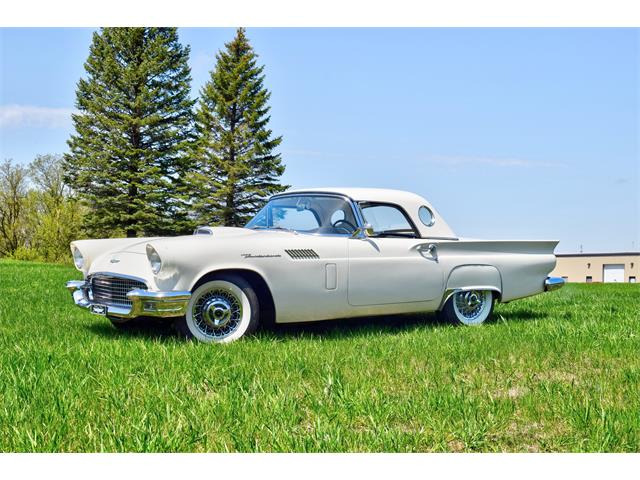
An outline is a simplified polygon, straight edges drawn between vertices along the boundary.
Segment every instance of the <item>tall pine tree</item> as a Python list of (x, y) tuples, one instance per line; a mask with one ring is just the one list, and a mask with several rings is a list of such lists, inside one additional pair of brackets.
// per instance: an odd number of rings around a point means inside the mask
[(190, 98), (190, 71), (188, 64), (189, 48), (180, 45), (175, 28), (104, 28), (94, 33), (89, 56), (85, 64), (87, 76), (78, 82), (76, 103), (79, 113), (73, 115), (76, 133), (69, 139), (70, 153), (65, 156), (65, 178), (89, 208), (85, 226), (90, 234), (109, 236), (124, 234), (128, 237), (186, 232), (192, 228), (187, 211), (189, 193), (184, 181), (191, 167), (188, 152), (193, 139), (193, 102)]
[(281, 142), (282, 137), (273, 137), (272, 132), (267, 126), (270, 119), (268, 101), (271, 95), (264, 86), (263, 66), (257, 66), (257, 56), (246, 37), (244, 28), (240, 28), (231, 42), (225, 44), (225, 49), (216, 54), (216, 64), (209, 80), (202, 89), (200, 101), (196, 111), (196, 126), (198, 137), (196, 155), (198, 166), (195, 178), (199, 195), (195, 206), (201, 223), (241, 226), (261, 207), (269, 196), (288, 188), (278, 183), (285, 168), (278, 153), (273, 151)]

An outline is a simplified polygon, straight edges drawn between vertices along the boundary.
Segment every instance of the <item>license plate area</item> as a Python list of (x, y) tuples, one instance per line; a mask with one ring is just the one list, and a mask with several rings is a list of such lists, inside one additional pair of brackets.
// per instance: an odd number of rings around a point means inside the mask
[(107, 314), (107, 308), (105, 305), (93, 304), (89, 307), (90, 312), (94, 314), (99, 315), (106, 316)]

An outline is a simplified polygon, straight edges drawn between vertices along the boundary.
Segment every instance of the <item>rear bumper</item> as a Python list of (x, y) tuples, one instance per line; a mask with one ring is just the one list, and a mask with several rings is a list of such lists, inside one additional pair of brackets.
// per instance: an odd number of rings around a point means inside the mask
[(90, 285), (84, 281), (69, 281), (66, 285), (75, 303), (78, 307), (86, 309), (95, 314), (106, 315), (123, 318), (133, 318), (142, 316), (151, 317), (176, 317), (184, 315), (192, 293), (188, 291), (171, 291), (163, 292), (134, 289), (127, 293), (127, 297), (131, 302), (131, 306), (125, 305), (107, 305), (93, 302)]
[(557, 277), (548, 277), (545, 279), (544, 286), (544, 290), (547, 291), (553, 291), (561, 288), (565, 285), (565, 281), (563, 278)]

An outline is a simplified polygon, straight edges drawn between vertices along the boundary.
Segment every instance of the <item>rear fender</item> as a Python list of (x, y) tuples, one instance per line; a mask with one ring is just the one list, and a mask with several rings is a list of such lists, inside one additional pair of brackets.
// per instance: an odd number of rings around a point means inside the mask
[(445, 291), (439, 309), (440, 310), (451, 296), (455, 293), (462, 291), (475, 290), (489, 290), (495, 292), (498, 300), (500, 300), (502, 293), (502, 281), (500, 273), (496, 267), (488, 265), (463, 265), (457, 267), (452, 270), (447, 280)]

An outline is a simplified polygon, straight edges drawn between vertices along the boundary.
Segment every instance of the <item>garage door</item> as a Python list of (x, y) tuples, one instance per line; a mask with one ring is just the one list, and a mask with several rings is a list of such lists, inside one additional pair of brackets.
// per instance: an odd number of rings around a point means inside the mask
[(608, 264), (610, 265), (604, 264), (604, 273), (603, 277), (605, 283), (616, 282), (624, 282), (624, 264)]

